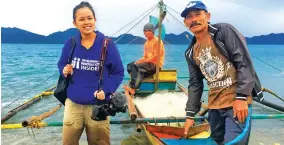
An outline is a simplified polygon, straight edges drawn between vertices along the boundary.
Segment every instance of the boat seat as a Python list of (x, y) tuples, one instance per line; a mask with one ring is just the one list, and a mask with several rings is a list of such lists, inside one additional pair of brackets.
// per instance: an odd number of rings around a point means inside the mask
[[(177, 70), (175, 69), (163, 69), (159, 71), (159, 82), (176, 82), (177, 80)], [(156, 78), (156, 73), (151, 76), (143, 79), (143, 82), (155, 82)]]

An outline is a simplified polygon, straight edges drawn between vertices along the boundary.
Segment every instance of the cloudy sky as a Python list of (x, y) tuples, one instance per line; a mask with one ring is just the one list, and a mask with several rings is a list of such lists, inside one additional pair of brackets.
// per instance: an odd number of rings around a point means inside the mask
[[(274, 33), (284, 33), (284, 0), (205, 0), (203, 1), (207, 6), (210, 13), (211, 11), (211, 23), (225, 22), (233, 25), (244, 35), (248, 37), (265, 34)], [(74, 27), (72, 23), (72, 12), (74, 7), (82, 1), (80, 0), (2, 0), (0, 5), (1, 17), (0, 23), (2, 27), (16, 27), (30, 31), (38, 34), (47, 35), (57, 31), (62, 31)], [(95, 10), (97, 19), (97, 29), (108, 35), (111, 35), (144, 12), (158, 2), (158, 0), (87, 0), (92, 4)], [(167, 33), (173, 33), (178, 34), (186, 30), (185, 28), (170, 15), (168, 14), (165, 22)], [(187, 0), (163, 0), (167, 5), (179, 13), (181, 13), (189, 1)], [(147, 17), (129, 32), (135, 35), (142, 35), (142, 26), (149, 21), (148, 17)], [(180, 15), (168, 8), (171, 14), (175, 16), (179, 21), (184, 22)], [(127, 32), (135, 23), (133, 23), (124, 29), (116, 35)], [(158, 12), (157, 8), (150, 14), (157, 16)]]

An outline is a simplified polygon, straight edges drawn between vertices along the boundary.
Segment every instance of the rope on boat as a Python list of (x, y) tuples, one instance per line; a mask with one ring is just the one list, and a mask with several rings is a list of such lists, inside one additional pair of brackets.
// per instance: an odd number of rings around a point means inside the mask
[[(177, 19), (177, 23), (178, 22), (183, 26), (187, 29), (185, 30), (188, 30), (186, 26), (185, 27), (184, 23), (181, 22), (168, 11), (167, 11), (176, 21)], [(176, 11), (167, 5), (166, 5), (169, 9), (175, 12), (179, 15), (180, 15), (180, 13)]]
[(22, 124), (23, 127), (27, 127), (27, 130), (30, 137), (31, 135), (29, 129), (30, 128), (34, 138), (35, 138), (35, 134), (34, 133), (33, 128), (35, 128), (39, 129), (40, 127), (39, 123), (44, 119), (48, 117), (58, 110), (62, 105), (63, 104), (59, 104), (59, 106), (58, 106), (52, 110), (48, 112), (46, 112), (42, 114), (39, 116), (33, 116), (27, 120), (23, 121)]
[(157, 4), (156, 4), (150, 8), (143, 13), (139, 16), (129, 23), (127, 24), (123, 27), (113, 34), (110, 36), (112, 37), (125, 28), (132, 23), (145, 14), (149, 11), (157, 7)]
[(38, 129), (40, 128), (39, 123), (44, 119), (50, 116), (60, 109), (62, 105), (63, 104), (60, 104), (58, 105), (54, 108), (49, 111), (42, 114), (38, 116), (33, 116), (28, 119), (23, 121), (22, 124), (23, 127), (27, 127), (38, 128)]
[[(177, 117), (173, 119), (174, 118), (166, 117), (160, 117), (156, 118), (137, 118), (136, 120), (126, 119), (110, 119), (110, 124), (133, 124), (150, 123), (166, 123), (185, 122), (186, 118), (187, 117)], [(252, 117), (252, 119), (282, 119), (284, 118), (284, 114), (253, 114)], [(39, 125), (39, 127), (45, 127), (58, 126), (62, 126), (63, 124), (63, 122), (41, 122), (37, 125)], [(12, 129), (23, 128), (22, 124), (2, 124), (1, 127), (1, 129)], [(196, 116), (195, 119), (195, 121), (202, 121), (205, 119), (207, 119), (207, 117), (200, 116)]]
[[(165, 40), (163, 41), (165, 42), (169, 45), (175, 50), (176, 50), (183, 56), (184, 56), (184, 52), (183, 54), (179, 49), (177, 49), (171, 44)], [(189, 78), (188, 76), (187, 78)]]
[(127, 44), (127, 45), (135, 41), (135, 40), (139, 38), (139, 36), (135, 36), (137, 37), (135, 38), (128, 43)]
[(258, 58), (254, 56), (251, 56), (254, 58), (258, 60), (271, 67), (278, 71), (282, 74), (284, 74), (284, 71), (279, 69), (276, 67)]
[(133, 26), (125, 33), (114, 42), (116, 43), (122, 38), (136, 26), (144, 19), (158, 6), (156, 5), (151, 11), (146, 14), (148, 15), (146, 15), (139, 21)]
[(55, 93), (53, 91), (49, 91), (55, 89), (56, 86), (54, 86), (50, 89), (48, 89), (48, 90), (37, 95), (24, 102), (24, 104), (29, 102), (35, 99), (40, 98), (47, 96), (53, 95)]
[[(177, 23), (181, 24), (184, 29), (185, 27), (186, 32), (188, 29), (185, 24), (176, 18), (172, 13), (167, 10), (168, 13), (175, 19)], [(175, 12), (179, 15), (181, 15), (179, 13), (167, 5), (167, 7), (171, 10)], [(191, 41), (191, 40), (188, 35), (184, 34), (189, 41)]]
[[(171, 16), (180, 24), (185, 28), (186, 28), (187, 31), (187, 27), (175, 17), (167, 10), (167, 14), (168, 12), (170, 16)], [(190, 43), (191, 41), (191, 40), (188, 35), (187, 35), (184, 33), (183, 33), (185, 36), (189, 41)]]
[(47, 81), (52, 77), (56, 75), (58, 73), (56, 73), (50, 76), (45, 80), (41, 82), (42, 83), (35, 85), (37, 86), (31, 89), (27, 92), (21, 96), (12, 101), (11, 103), (5, 106), (0, 110), (3, 111), (3, 109), (7, 108), (8, 107), (12, 104), (26, 95), (32, 91), (40, 86)]
[(284, 99), (282, 98), (272, 91), (268, 89), (264, 88), (262, 88), (263, 93), (264, 92), (267, 92), (271, 94), (279, 99), (284, 102)]
[(48, 90), (53, 90), (56, 86), (54, 86), (50, 88), (46, 91), (43, 92), (37, 95), (26, 101), (21, 105), (9, 111), (10, 112), (11, 112), (17, 109), (21, 106), (33, 101), (37, 99), (40, 99), (46, 96), (49, 96), (53, 94), (55, 92), (49, 92)]

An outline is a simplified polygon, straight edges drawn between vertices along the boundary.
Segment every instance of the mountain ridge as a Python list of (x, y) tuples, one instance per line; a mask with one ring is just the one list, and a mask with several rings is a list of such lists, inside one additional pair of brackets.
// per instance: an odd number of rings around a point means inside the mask
[[(59, 31), (49, 34), (51, 35), (46, 36), (38, 34), (33, 33), (19, 28), (7, 28), (1, 27), (1, 43), (30, 44), (64, 44), (65, 42), (68, 38), (73, 36), (79, 34), (79, 31), (75, 28), (70, 28), (64, 31)], [(284, 33), (280, 33), (276, 34), (274, 33), (270, 33), (272, 34), (249, 37), (245, 37), (248, 44), (273, 44), (280, 45), (284, 44)], [(169, 33), (171, 34), (166, 34), (165, 39), (165, 44), (189, 44), (190, 40), (193, 36), (188, 32), (187, 33), (186, 31), (182, 33), (177, 35), (178, 34)], [(146, 41), (145, 38), (143, 38), (139, 36), (135, 36), (132, 34), (123, 34), (117, 37), (112, 37), (112, 40), (118, 44), (142, 44)], [(123, 36), (123, 38), (120, 37)]]

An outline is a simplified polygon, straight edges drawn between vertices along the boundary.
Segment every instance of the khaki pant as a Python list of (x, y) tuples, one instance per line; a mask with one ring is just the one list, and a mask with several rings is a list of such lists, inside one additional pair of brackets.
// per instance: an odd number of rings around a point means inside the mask
[(108, 119), (104, 121), (95, 121), (91, 119), (91, 117), (93, 106), (91, 105), (83, 105), (77, 104), (73, 102), (69, 99), (67, 98), (65, 105), (63, 124), (63, 145), (77, 145), (79, 144), (79, 140), (81, 136), (84, 129), (85, 127), (87, 136), (88, 144), (91, 145), (109, 145), (110, 143), (109, 119)]

